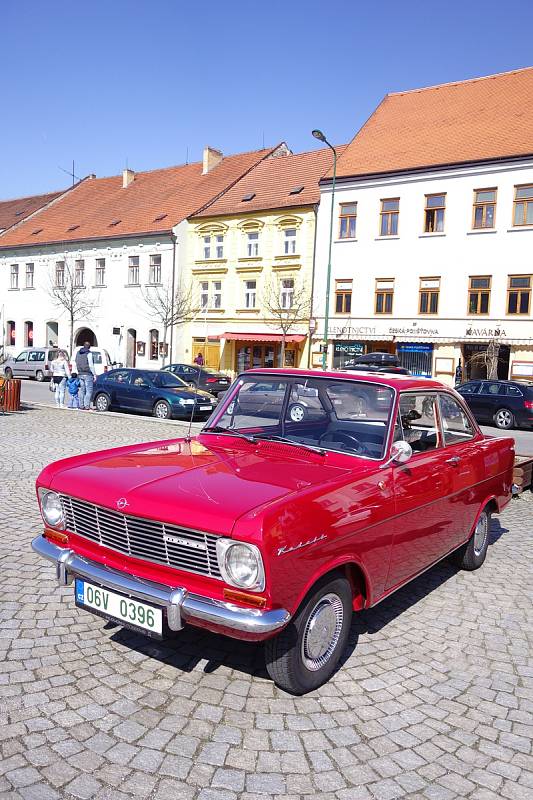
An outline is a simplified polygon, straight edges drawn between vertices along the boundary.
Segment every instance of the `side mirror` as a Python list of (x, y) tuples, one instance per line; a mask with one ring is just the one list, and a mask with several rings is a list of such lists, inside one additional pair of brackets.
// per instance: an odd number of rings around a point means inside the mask
[(401, 464), (407, 463), (411, 458), (413, 453), (410, 444), (401, 439), (392, 444), (389, 459), (380, 466), (380, 470), (388, 466), (392, 463)]

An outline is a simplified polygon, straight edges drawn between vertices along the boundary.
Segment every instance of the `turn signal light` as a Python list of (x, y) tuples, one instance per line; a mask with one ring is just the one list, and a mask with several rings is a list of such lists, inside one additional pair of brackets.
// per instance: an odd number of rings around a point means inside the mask
[(64, 545), (68, 545), (68, 535), (64, 533), (51, 529), (45, 528), (44, 533), (44, 537), (48, 540), (56, 544), (64, 546)]
[(527, 410), (532, 411), (533, 411), (533, 401), (524, 400), (524, 406)]
[(266, 605), (266, 598), (238, 590), (229, 589), (223, 588), (223, 595), (226, 600), (241, 602), (251, 605), (258, 608), (264, 608)]

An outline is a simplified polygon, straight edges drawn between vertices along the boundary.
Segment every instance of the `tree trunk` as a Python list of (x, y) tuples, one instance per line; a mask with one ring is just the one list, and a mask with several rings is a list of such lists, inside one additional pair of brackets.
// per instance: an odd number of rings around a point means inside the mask
[(166, 356), (166, 350), (168, 327), (169, 326), (165, 324), (163, 330), (163, 342), (164, 346), (163, 351), (162, 364), (163, 368), (165, 366)]
[(283, 368), (285, 364), (285, 350), (286, 334), (284, 330), (283, 329), (282, 336), (281, 350), (280, 357), (280, 367)]
[(73, 347), (74, 323), (74, 319), (72, 314), (71, 313), (70, 320), (70, 334), (69, 345), (70, 343), (69, 357), (72, 358), (73, 354)]
[(488, 379), (498, 379), (498, 367), (500, 344), (496, 342), (490, 342), (488, 349), (488, 370), (487, 368), (488, 376), (487, 374)]

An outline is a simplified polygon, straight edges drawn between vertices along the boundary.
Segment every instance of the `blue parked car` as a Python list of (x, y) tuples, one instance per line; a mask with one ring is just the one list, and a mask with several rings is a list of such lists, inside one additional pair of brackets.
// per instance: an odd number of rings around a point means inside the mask
[(97, 411), (118, 410), (125, 410), (151, 414), (161, 419), (179, 418), (188, 419), (192, 416), (207, 418), (216, 406), (216, 399), (206, 391), (192, 389), (183, 381), (171, 373), (163, 371), (155, 371), (127, 368), (122, 368), (109, 371), (97, 377), (93, 392), (93, 401)]

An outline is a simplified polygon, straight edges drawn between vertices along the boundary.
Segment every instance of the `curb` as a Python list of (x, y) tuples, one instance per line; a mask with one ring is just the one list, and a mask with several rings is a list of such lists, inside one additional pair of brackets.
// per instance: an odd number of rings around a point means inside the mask
[[(143, 421), (148, 421), (157, 424), (164, 424), (188, 428), (189, 423), (185, 420), (165, 420), (146, 415), (125, 414), (118, 412), (97, 412), (93, 410), (90, 415), (123, 419), (138, 419)], [(65, 411), (69, 409), (59, 409), (55, 405), (31, 401), (21, 401), (21, 412), (26, 407), (39, 407), (56, 411)], [(193, 421), (193, 426), (203, 424)], [(21, 413), (19, 412), (9, 412), (12, 413)], [(195, 427), (191, 430), (197, 430)]]

